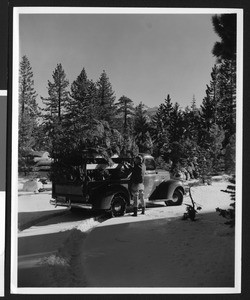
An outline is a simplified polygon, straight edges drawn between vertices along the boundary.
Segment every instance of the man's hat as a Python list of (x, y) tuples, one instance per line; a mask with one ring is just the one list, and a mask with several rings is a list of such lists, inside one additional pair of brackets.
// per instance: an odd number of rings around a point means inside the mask
[(141, 164), (143, 161), (143, 157), (141, 155), (137, 155), (135, 158), (140, 160)]

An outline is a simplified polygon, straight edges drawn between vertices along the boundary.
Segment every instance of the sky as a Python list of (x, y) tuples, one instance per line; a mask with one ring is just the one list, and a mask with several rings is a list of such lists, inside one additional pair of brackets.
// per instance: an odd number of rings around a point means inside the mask
[(71, 85), (84, 67), (88, 77), (96, 82), (100, 77), (101, 73), (105, 70), (116, 96), (116, 101), (123, 95), (131, 99), (136, 105), (141, 102), (150, 107), (158, 106), (170, 95), (173, 103), (177, 102), (182, 107), (190, 106), (194, 96), (198, 107), (205, 96), (206, 86), (210, 81), (212, 68), (216, 61), (211, 51), (215, 42), (220, 40), (213, 30), (211, 14), (63, 14), (20, 14), (19, 25), (20, 58), (24, 55), (28, 56), (34, 75), (35, 89), (39, 96), (37, 103), (41, 103), (40, 96), (47, 97), (48, 80), (52, 81), (52, 73), (60, 62)]

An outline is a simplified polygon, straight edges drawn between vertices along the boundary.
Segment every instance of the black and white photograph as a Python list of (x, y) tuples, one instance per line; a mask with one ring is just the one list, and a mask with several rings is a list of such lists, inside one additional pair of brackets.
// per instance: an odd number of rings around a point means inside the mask
[(241, 287), (242, 149), (243, 9), (221, 8), (160, 8), (13, 7), (12, 167), (11, 177), (11, 293), (20, 294), (52, 293), (111, 294), (240, 293)]

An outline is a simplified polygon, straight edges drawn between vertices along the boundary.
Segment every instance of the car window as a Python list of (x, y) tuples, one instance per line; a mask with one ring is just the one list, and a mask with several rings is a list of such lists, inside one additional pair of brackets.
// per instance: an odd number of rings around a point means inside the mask
[(156, 165), (154, 159), (152, 158), (145, 158), (146, 171), (147, 170), (154, 170), (156, 169)]

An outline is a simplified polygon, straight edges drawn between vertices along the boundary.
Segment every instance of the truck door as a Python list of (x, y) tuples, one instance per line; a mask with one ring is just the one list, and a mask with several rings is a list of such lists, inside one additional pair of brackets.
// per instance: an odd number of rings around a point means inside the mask
[(145, 199), (148, 199), (149, 197), (155, 189), (157, 185), (158, 185), (162, 182), (161, 181), (156, 171), (156, 165), (154, 159), (155, 158), (148, 156), (150, 157), (144, 157), (144, 162), (146, 166), (146, 170), (144, 180), (144, 195)]

